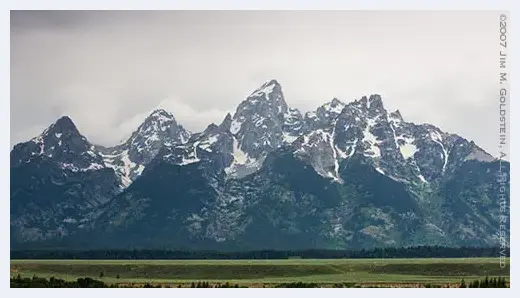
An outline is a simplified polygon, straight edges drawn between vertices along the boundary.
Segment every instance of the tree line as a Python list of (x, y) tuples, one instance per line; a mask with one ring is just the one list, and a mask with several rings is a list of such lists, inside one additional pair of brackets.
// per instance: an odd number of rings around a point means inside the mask
[[(135, 287), (134, 285), (126, 286), (115, 284), (108, 284), (102, 281), (93, 279), (88, 277), (84, 278), (79, 278), (74, 281), (68, 281), (52, 277), (48, 279), (35, 276), (31, 278), (23, 278), (19, 275), (10, 279), (10, 287), (13, 288), (108, 288), (131, 287)], [(466, 283), (463, 278), (458, 288), (508, 288), (509, 286), (505, 277), (487, 278), (482, 280), (476, 280)], [(246, 288), (247, 286), (232, 284), (228, 282), (221, 284), (222, 283), (211, 284), (205, 281), (200, 281), (196, 283), (192, 282), (190, 286), (184, 287), (197, 288)], [(316, 283), (293, 282), (279, 284), (274, 287), (278, 288), (317, 288), (322, 286)], [(332, 285), (334, 288), (353, 287), (362, 287), (353, 283), (337, 283)], [(136, 287), (149, 288), (162, 288), (163, 286), (159, 284), (153, 284), (148, 283)], [(439, 287), (445, 286), (426, 284), (421, 286), (426, 288)], [(181, 283), (176, 288), (182, 288)], [(163, 287), (171, 287), (169, 284)]]
[(112, 259), (133, 260), (144, 259), (149, 260), (162, 259), (289, 259), (293, 258), (314, 259), (359, 258), (449, 258), (472, 257), (498, 257), (502, 255), (509, 257), (510, 250), (497, 247), (457, 247), (431, 246), (415, 246), (411, 247), (393, 247), (356, 250), (322, 250), (318, 249), (304, 250), (268, 250), (233, 252), (186, 250), (151, 250), (147, 249), (121, 250), (11, 250), (11, 259)]

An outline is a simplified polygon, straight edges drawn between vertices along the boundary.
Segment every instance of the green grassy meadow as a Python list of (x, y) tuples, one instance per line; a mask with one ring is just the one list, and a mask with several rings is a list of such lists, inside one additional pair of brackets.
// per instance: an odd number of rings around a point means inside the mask
[(189, 284), (193, 282), (204, 281), (215, 283), (233, 283), (251, 286), (272, 286), (278, 284), (296, 282), (317, 283), (325, 286), (340, 283), (363, 285), (397, 285), (430, 284), (435, 285), (458, 284), (463, 279), (469, 281), (486, 277), (509, 277), (509, 259), (504, 269), (500, 268), (498, 258), (433, 258), (429, 259), (299, 259), (277, 260), (11, 260), (11, 277), (19, 274), (23, 277), (54, 277), (67, 280), (74, 280), (81, 277), (89, 277), (109, 283), (124, 284), (138, 284), (147, 283), (169, 285)]

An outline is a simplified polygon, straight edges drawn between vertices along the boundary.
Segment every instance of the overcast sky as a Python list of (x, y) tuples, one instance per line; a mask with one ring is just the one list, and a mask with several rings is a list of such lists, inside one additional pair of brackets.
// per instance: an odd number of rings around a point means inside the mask
[(381, 94), (387, 110), (399, 109), (406, 121), (433, 124), (448, 132), (457, 133), (475, 142), (493, 155), (497, 155), (498, 133), (498, 12), (415, 12), (247, 11), (231, 11), (65, 12), (11, 12), (11, 145), (34, 137), (63, 114), (70, 116), (84, 135), (92, 142), (103, 145), (115, 145), (130, 135), (151, 110), (161, 106), (173, 113), (177, 120), (191, 131), (200, 131), (212, 122), (218, 123), (255, 89), (271, 78), (277, 79), (282, 86), (288, 105), (306, 112), (336, 97), (347, 102), (372, 94)]

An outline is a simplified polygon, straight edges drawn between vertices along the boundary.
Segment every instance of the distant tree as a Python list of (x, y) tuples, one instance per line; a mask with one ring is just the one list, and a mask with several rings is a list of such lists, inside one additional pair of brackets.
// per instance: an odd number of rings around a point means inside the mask
[(467, 286), (464, 279), (463, 278), (459, 287), (460, 288), (467, 288)]
[(103, 278), (104, 277), (104, 273), (102, 270), (99, 275), (100, 278)]
[(505, 288), (506, 286), (506, 281), (505, 277), (501, 277), (500, 279), (499, 277), (499, 287)]

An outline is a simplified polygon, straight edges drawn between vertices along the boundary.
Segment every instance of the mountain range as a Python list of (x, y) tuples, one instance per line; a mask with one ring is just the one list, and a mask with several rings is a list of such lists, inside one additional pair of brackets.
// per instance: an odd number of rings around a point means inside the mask
[[(498, 244), (501, 220), (499, 179), (503, 173), (509, 174), (509, 163), (493, 157), (473, 142), (429, 124), (416, 124), (405, 121), (399, 111), (387, 112), (380, 96), (375, 94), (347, 103), (336, 98), (305, 114), (287, 105), (281, 86), (276, 80), (269, 80), (238, 105), (234, 114), (227, 114), (220, 124), (211, 124), (202, 132), (192, 133), (179, 124), (171, 113), (161, 109), (153, 111), (124, 143), (111, 147), (93, 145), (82, 135), (69, 117), (61, 117), (35, 138), (13, 146), (10, 157), (11, 248), (159, 248), (237, 250), (272, 249), (349, 249), (414, 245), (485, 246)], [(509, 182), (505, 190), (509, 199)]]

